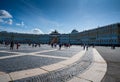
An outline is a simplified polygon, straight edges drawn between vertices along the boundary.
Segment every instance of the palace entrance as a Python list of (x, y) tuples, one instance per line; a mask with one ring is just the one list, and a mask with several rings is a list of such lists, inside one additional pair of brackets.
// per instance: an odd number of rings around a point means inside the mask
[(51, 32), (50, 36), (51, 34), (50, 43), (51, 44), (56, 44), (54, 43), (58, 44), (59, 43), (59, 39), (60, 33), (59, 34), (56, 30), (52, 32)]

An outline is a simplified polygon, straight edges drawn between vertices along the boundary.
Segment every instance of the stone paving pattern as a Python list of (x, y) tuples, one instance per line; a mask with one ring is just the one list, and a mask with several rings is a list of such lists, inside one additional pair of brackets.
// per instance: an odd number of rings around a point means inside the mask
[[(61, 50), (59, 50), (58, 46), (57, 49), (58, 50), (46, 52), (41, 52), (41, 51), (54, 49), (56, 48), (51, 48), (51, 47), (47, 45), (43, 45), (40, 47), (32, 48), (31, 46), (25, 45), (21, 45), (20, 49), (18, 50), (12, 50), (14, 51), (9, 50), (9, 46), (7, 47), (1, 46), (0, 44), (0, 58), (2, 57), (18, 55), (24, 54), (26, 54), (21, 56), (10, 58), (6, 58), (0, 59), (0, 72), (10, 73), (11, 72), (23, 70), (36, 68), (39, 67), (46, 65), (48, 65), (52, 64), (65, 60), (65, 59), (59, 57), (66, 57), (70, 58), (71, 57), (75, 54), (82, 50), (83, 50), (83, 48), (79, 46), (73, 46), (70, 48), (65, 48)], [(92, 66), (92, 61), (94, 60), (91, 49), (90, 47), (89, 49), (81, 59), (73, 64), (67, 66), (61, 69), (59, 69), (55, 71), (47, 71), (49, 72), (41, 75), (40, 75), (32, 77), (20, 79), (15, 81), (16, 82), (64, 82), (68, 81), (79, 74), (80, 74)], [(109, 47), (95, 47), (103, 58), (106, 60), (108, 66), (107, 68), (107, 72), (105, 76), (102, 81), (103, 82), (120, 82), (120, 48), (117, 48), (114, 50)], [(39, 55), (52, 56), (50, 57), (48, 57), (36, 56)], [(53, 55), (59, 58), (52, 58)], [(31, 53), (35, 53), (33, 54), (31, 56)], [(40, 52), (41, 53), (36, 53), (36, 52)], [(22, 54), (17, 54), (20, 53)]]
[(66, 68), (59, 69), (55, 71), (48, 72), (48, 73), (32, 77), (22, 79), (14, 81), (17, 82), (64, 82), (69, 80), (73, 77), (81, 73), (88, 68), (91, 64), (93, 60), (93, 58), (92, 53), (90, 54), (88, 53), (93, 52), (91, 50), (90, 48), (89, 51), (87, 51), (83, 57), (78, 61), (73, 64), (70, 65), (65, 67)]
[[(80, 47), (77, 50), (76, 47), (73, 46), (74, 47), (68, 48), (68, 49), (58, 50), (54, 52), (54, 51), (51, 51), (51, 52), (40, 53), (40, 54), (44, 54), (44, 55), (51, 55), (51, 56), (64, 56), (64, 57), (71, 57), (79, 52), (83, 49)], [(39, 54), (39, 53), (38, 54)]]
[(16, 55), (14, 53), (10, 53), (0, 52), (0, 57), (12, 55)]
[[(14, 55), (18, 55), (19, 52), (20, 53), (25, 54), (25, 56), (20, 56), (11, 58), (1, 59), (0, 60), (0, 71), (8, 73), (16, 71), (24, 70), (29, 69), (35, 68), (51, 64), (59, 62), (64, 60), (65, 59), (54, 58), (44, 57), (36, 56), (34, 55), (38, 55), (38, 54), (29, 55), (29, 53), (39, 51), (39, 52), (45, 50), (49, 50), (54, 49), (56, 48), (51, 48), (51, 46), (45, 45), (41, 45), (41, 47), (32, 48), (31, 46), (25, 45), (21, 45), (19, 50), (13, 49), (15, 50), (9, 50), (9, 46), (7, 47), (3, 47), (5, 46), (0, 47), (0, 50), (5, 52), (0, 52), (0, 57), (2, 57)], [(63, 57), (65, 57), (69, 55), (72, 56), (76, 53), (80, 52), (81, 48), (79, 45), (79, 47), (73, 46), (70, 48), (66, 48), (62, 50), (59, 50), (58, 47), (56, 51), (53, 51), (52, 55), (54, 55), (54, 54), (59, 57), (60, 53), (62, 56)], [(72, 49), (74, 53), (72, 53), (70, 54), (70, 53)], [(59, 54), (56, 54), (56, 52), (59, 52)], [(43, 55), (46, 55), (44, 54), (42, 52), (42, 56)], [(66, 54), (67, 53), (69, 54)], [(22, 54), (19, 54), (20, 55)], [(39, 55), (40, 53), (41, 54), (40, 52)]]
[(8, 73), (16, 71), (24, 70), (40, 67), (46, 65), (47, 65), (55, 63), (62, 61), (64, 60), (62, 59), (58, 59), (50, 58), (40, 57), (32, 56), (26, 55), (28, 56), (23, 56), (17, 57), (6, 59), (0, 60), (0, 71), (4, 71), (4, 72)]

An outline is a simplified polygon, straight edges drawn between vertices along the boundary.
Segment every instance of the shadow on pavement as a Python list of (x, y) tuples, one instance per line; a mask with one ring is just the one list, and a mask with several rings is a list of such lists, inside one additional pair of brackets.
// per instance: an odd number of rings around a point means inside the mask
[(120, 48), (112, 49), (110, 48), (112, 47), (96, 47), (96, 48), (102, 57), (106, 60), (107, 64), (107, 71), (104, 77), (101, 82), (120, 82)]

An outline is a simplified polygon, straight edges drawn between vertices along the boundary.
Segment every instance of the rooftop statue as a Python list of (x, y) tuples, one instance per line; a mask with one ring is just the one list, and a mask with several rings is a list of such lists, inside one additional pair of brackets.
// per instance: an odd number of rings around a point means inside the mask
[(49, 34), (54, 35), (59, 35), (60, 33), (56, 30), (54, 31), (53, 31)]

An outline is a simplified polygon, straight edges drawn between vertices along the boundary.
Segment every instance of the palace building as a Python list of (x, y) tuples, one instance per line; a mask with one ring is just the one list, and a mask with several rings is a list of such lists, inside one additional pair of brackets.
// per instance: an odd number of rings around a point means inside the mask
[(38, 34), (40, 35), (32, 34), (28, 34), (16, 33), (8, 32), (4, 31), (0, 32), (0, 42), (3, 43), (1, 42), (6, 42), (10, 43), (11, 41), (22, 43), (36, 43), (45, 44), (58, 43), (56, 44), (60, 43), (63, 44), (80, 45), (84, 44), (91, 45), (95, 45), (108, 46), (112, 46), (112, 45), (116, 46), (120, 46), (120, 23), (114, 23), (116, 24), (112, 24), (100, 27), (93, 29), (88, 30), (80, 32), (78, 32), (78, 31), (74, 29), (71, 33), (67, 34), (61, 34), (56, 31), (56, 30), (52, 32), (49, 34)]

